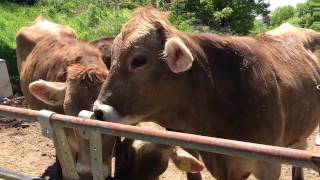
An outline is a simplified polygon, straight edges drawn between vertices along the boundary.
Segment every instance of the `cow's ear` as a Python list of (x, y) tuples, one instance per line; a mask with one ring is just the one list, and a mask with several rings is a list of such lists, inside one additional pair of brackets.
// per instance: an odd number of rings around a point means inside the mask
[(189, 49), (181, 39), (177, 37), (171, 37), (170, 39), (169, 37), (165, 43), (164, 55), (165, 54), (168, 65), (171, 71), (175, 73), (178, 73), (186, 71), (191, 68), (194, 59), (190, 50)]
[(201, 172), (204, 168), (204, 166), (199, 160), (189, 153), (180, 147), (176, 146), (171, 156), (171, 158), (173, 161), (173, 162), (180, 170), (191, 173), (197, 173)]
[(60, 82), (50, 82), (42, 80), (37, 80), (39, 81), (32, 82), (29, 86), (30, 93), (40, 100), (47, 104), (55, 106), (62, 105), (64, 101), (65, 97), (66, 87), (66, 83)]

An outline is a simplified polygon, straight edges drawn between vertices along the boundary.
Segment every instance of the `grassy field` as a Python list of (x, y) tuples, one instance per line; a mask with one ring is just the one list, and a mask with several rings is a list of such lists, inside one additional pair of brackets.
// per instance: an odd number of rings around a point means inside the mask
[[(122, 26), (130, 17), (133, 8), (126, 8), (115, 5), (105, 4), (99, 1), (92, 1), (78, 0), (80, 1), (71, 0), (65, 2), (55, 3), (52, 1), (44, 1), (34, 6), (30, 6), (7, 2), (0, 2), (0, 58), (6, 59), (11, 79), (13, 83), (18, 83), (18, 74), (16, 65), (15, 44), (15, 37), (16, 33), (21, 27), (30, 25), (35, 18), (40, 15), (51, 21), (61, 24), (65, 24), (71, 26), (78, 34), (81, 39), (88, 40), (92, 40), (107, 36), (114, 36), (120, 32)], [(172, 22), (178, 26), (182, 31), (193, 31), (192, 27), (188, 22), (177, 16), (172, 16)]]

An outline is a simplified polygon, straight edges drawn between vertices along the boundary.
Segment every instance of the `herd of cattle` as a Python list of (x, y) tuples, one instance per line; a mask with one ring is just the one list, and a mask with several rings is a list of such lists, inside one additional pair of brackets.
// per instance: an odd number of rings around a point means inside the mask
[[(143, 7), (136, 10), (130, 19), (115, 38), (109, 37), (90, 42), (80, 40), (74, 30), (67, 26), (55, 24), (39, 16), (30, 27), (21, 28), (18, 32), (16, 38), (17, 47), (16, 51), (22, 91), (31, 109), (46, 109), (65, 114), (76, 116), (82, 110), (93, 110), (97, 119), (163, 130), (170, 130), (236, 140), (301, 149), (306, 149), (306, 140), (319, 123), (320, 111), (320, 93), (316, 88), (320, 81), (320, 33), (306, 29), (298, 28), (285, 24), (274, 30), (255, 37), (247, 36), (242, 37), (221, 35), (206, 33), (193, 34), (182, 32), (169, 23), (167, 13), (159, 11), (151, 7)], [(106, 168), (102, 169), (106, 176), (111, 176), (111, 158), (116, 156), (114, 180), (156, 180), (166, 170), (170, 158), (177, 167), (186, 172), (188, 180), (201, 180), (201, 169), (206, 167), (213, 177), (223, 180), (246, 179), (251, 173), (258, 179), (268, 180), (279, 179), (281, 165), (272, 163), (227, 156), (140, 141), (103, 135), (103, 162)], [(65, 128), (73, 159), (81, 179), (92, 179), (88, 141), (82, 140), (77, 132), (72, 129)], [(292, 167), (292, 179), (303, 179), (302, 168)]]

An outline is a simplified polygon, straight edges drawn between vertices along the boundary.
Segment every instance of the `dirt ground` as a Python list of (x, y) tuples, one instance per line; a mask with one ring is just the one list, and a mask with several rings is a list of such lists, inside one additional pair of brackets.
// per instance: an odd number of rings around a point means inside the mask
[[(38, 123), (27, 123), (4, 117), (0, 117), (0, 167), (19, 171), (32, 176), (41, 176), (46, 171), (51, 169), (47, 167), (52, 167), (55, 161), (55, 153), (52, 141), (42, 136), (40, 126)], [(161, 176), (160, 180), (182, 180), (186, 179), (186, 175), (180, 171), (176, 169), (174, 165), (171, 162), (166, 172)], [(318, 129), (317, 129), (308, 140), (308, 150), (320, 153), (320, 147), (314, 146), (315, 139)], [(305, 180), (311, 180), (320, 179), (319, 173), (309, 169), (305, 169)], [(281, 180), (287, 180), (291, 179), (291, 168), (286, 165), (282, 167)], [(205, 169), (202, 174), (204, 180), (214, 179)], [(24, 106), (23, 99), (17, 103), (14, 102), (6, 103), (14, 106)], [(248, 178), (252, 180), (256, 178), (252, 177)]]

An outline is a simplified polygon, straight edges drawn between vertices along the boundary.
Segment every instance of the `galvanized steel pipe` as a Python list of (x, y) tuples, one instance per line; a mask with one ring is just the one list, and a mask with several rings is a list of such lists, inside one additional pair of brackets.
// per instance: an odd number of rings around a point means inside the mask
[(13, 180), (43, 180), (43, 178), (35, 177), (30, 176), (13, 170), (1, 168), (0, 166), (0, 179)]
[[(293, 149), (245, 142), (197, 135), (175, 132), (157, 130), (133, 126), (101, 121), (89, 119), (85, 119), (76, 117), (58, 114), (53, 114), (51, 117), (51, 122), (61, 126), (72, 128), (77, 128), (96, 131), (113, 136), (120, 136), (133, 139), (138, 139), (163, 144), (172, 145), (176, 145), (184, 147), (208, 152), (253, 159), (272, 162), (288, 164), (296, 166), (311, 168), (320, 171), (320, 154), (318, 154), (307, 151)], [(38, 111), (22, 109), (22, 108), (11, 107), (0, 105), (0, 115), (24, 119), (24, 120), (35, 121)]]

